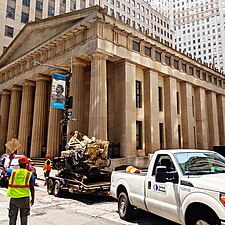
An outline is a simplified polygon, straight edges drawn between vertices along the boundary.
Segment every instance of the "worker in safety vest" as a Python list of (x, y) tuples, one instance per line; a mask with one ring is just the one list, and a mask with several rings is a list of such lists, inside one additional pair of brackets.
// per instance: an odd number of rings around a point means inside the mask
[(43, 171), (44, 169), (44, 173), (45, 181), (44, 185), (46, 185), (46, 181), (50, 174), (52, 167), (52, 162), (50, 156), (51, 158), (50, 154), (46, 154), (45, 159), (46, 157), (45, 161)]
[[(22, 155), (18, 160), (19, 165), (20, 169), (17, 170), (7, 169), (7, 174), (10, 175), (9, 183), (8, 187), (7, 196), (11, 198), (10, 200), (9, 207), (9, 225), (16, 225), (17, 217), (19, 209), (20, 211), (21, 225), (27, 225), (27, 218), (29, 214), (30, 216), (30, 205), (34, 205), (34, 176), (31, 171), (27, 170), (29, 164), (29, 160), (26, 156)], [(30, 193), (31, 195), (31, 202), (30, 199)]]

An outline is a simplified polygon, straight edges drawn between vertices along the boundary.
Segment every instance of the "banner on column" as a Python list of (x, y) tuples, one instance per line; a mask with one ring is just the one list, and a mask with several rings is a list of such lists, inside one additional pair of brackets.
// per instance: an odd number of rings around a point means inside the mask
[(63, 109), (65, 108), (65, 101), (66, 83), (66, 76), (62, 74), (54, 73), (52, 83), (52, 102), (51, 104), (52, 108)]

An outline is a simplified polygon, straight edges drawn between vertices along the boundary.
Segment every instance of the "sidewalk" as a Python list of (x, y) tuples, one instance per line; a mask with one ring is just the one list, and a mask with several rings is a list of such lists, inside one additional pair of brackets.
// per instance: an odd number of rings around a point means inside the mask
[[(44, 181), (45, 180), (44, 175), (43, 167), (39, 166), (34, 166), (36, 170), (37, 175), (37, 179), (39, 180), (43, 180)], [(55, 176), (55, 174), (59, 173), (57, 172), (59, 171), (55, 170), (52, 169), (50, 173), (50, 176)]]

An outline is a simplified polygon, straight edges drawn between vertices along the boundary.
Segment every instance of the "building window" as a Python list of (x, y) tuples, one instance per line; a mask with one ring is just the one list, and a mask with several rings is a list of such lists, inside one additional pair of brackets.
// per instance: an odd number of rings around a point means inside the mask
[(217, 77), (214, 77), (214, 84), (217, 85)]
[(196, 70), (196, 77), (199, 78), (200, 78), (200, 70)]
[(178, 125), (178, 140), (179, 148), (181, 149), (182, 148), (181, 143), (181, 127), (182, 126)]
[(159, 135), (160, 145), (160, 149), (164, 149), (164, 136), (163, 123), (159, 123)]
[(12, 37), (13, 39), (14, 28), (7, 26), (5, 26), (5, 36)]
[(192, 110), (193, 118), (195, 116), (195, 112), (194, 101), (194, 96), (192, 96)]
[(150, 47), (146, 47), (145, 45), (145, 55), (151, 57), (151, 48)]
[(8, 6), (7, 7), (6, 17), (11, 19), (15, 19), (15, 9)]
[(161, 62), (161, 53), (156, 51), (156, 61)]
[(30, 0), (23, 0), (23, 5), (29, 6), (30, 4)]
[(178, 91), (176, 95), (177, 99), (177, 114), (180, 114), (180, 95)]
[(165, 56), (165, 61), (166, 65), (171, 65), (171, 57), (167, 56)]
[(210, 74), (208, 77), (208, 82), (212, 83), (212, 76)]
[(141, 81), (136, 81), (136, 106), (137, 108), (141, 108), (142, 107), (141, 96), (142, 92), (141, 85)]
[(206, 73), (202, 73), (202, 78), (205, 82), (206, 80)]
[(189, 73), (190, 75), (194, 75), (194, 71), (193, 67), (189, 67)]
[(133, 41), (133, 50), (138, 51), (136, 52), (140, 52), (140, 43), (139, 43), (135, 41)]
[(21, 22), (24, 23), (28, 23), (29, 19), (29, 15), (23, 12), (22, 13), (21, 18)]
[(183, 64), (182, 62), (182, 68), (183, 72), (186, 72), (186, 64)]
[(48, 16), (54, 16), (54, 8), (50, 6), (48, 8)]
[(142, 149), (142, 122), (140, 121), (136, 121), (136, 149)]
[(174, 68), (179, 69), (179, 61), (178, 60), (174, 60)]
[(43, 7), (43, 3), (38, 1), (36, 3), (36, 10), (38, 11), (42, 11)]
[(159, 111), (163, 111), (163, 98), (162, 87), (158, 87), (158, 101)]

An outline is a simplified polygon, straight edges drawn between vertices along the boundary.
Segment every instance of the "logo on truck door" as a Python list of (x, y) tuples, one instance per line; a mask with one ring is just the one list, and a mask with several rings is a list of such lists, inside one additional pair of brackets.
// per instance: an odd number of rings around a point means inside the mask
[(164, 185), (159, 185), (155, 183), (153, 186), (153, 190), (158, 192), (165, 193), (166, 193), (166, 186)]

